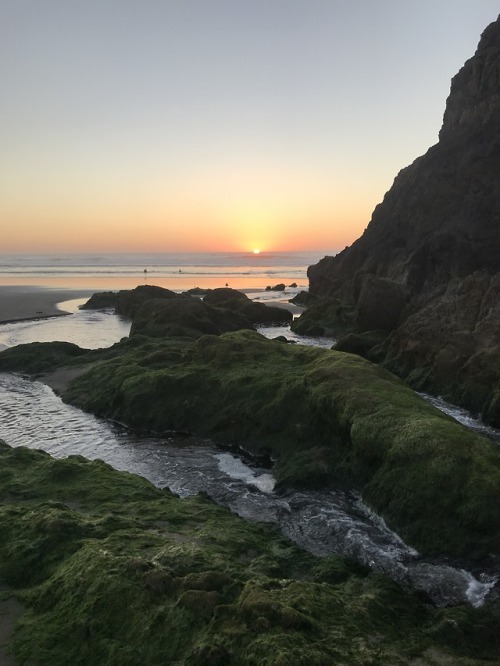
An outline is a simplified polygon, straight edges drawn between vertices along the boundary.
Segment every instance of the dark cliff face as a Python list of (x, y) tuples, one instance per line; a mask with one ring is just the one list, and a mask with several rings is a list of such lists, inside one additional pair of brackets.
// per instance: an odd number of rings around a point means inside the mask
[(500, 80), (499, 57), (500, 25), (498, 20), (488, 26), (483, 33), (477, 50), (474, 56), (468, 60), (459, 72), (452, 80), (450, 95), (447, 101), (446, 109), (440, 134), (440, 139), (444, 139), (449, 135), (453, 135), (462, 131), (474, 131), (498, 117), (500, 106)]
[[(405, 303), (398, 302), (392, 334), (377, 357), (398, 373), (413, 379), (420, 368), (418, 385), (429, 388), (436, 387), (466, 404), (472, 404), (470, 391), (459, 385), (471, 377), (470, 358), (487, 347), (490, 361), (498, 369), (481, 388), (482, 406), (488, 405), (490, 419), (500, 422), (500, 416), (490, 416), (492, 401), (499, 390), (500, 366), (500, 304), (490, 296), (495, 291), (500, 272), (500, 17), (483, 32), (477, 51), (453, 79), (438, 143), (398, 174), (392, 187), (375, 210), (364, 234), (351, 246), (335, 257), (327, 257), (309, 268), (310, 292), (317, 296), (339, 299), (357, 307), (356, 325), (359, 331), (366, 330), (361, 302), (367, 303), (371, 293), (369, 286), (378, 280), (375, 293), (386, 305), (391, 298), (389, 289), (384, 302), (384, 286), (394, 282), (405, 296)], [(377, 328), (376, 316), (368, 319), (372, 328)], [(446, 357), (445, 369), (438, 360)]]

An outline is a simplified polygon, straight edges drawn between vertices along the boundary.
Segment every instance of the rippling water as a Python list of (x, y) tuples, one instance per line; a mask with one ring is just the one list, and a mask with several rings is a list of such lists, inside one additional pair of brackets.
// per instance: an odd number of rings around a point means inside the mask
[(495, 441), (500, 443), (500, 430), (484, 424), (479, 418), (474, 416), (468, 411), (460, 407), (448, 403), (441, 398), (424, 393), (419, 393), (419, 395), (432, 404), (436, 408), (452, 417), (460, 423), (468, 428), (473, 430)]
[(73, 343), (85, 348), (92, 349), (110, 346), (124, 337), (128, 336), (130, 329), (130, 321), (115, 315), (110, 311), (79, 310), (78, 306), (84, 303), (88, 299), (75, 299), (58, 304), (60, 309), (67, 312), (73, 312), (69, 315), (41, 320), (34, 320), (0, 325), (0, 349), (7, 347), (34, 342), (64, 341)]
[[(408, 582), (427, 593), (439, 605), (468, 601), (474, 605), (481, 605), (495, 582), (494, 577), (476, 576), (462, 569), (423, 560), (415, 550), (409, 547), (376, 515), (365, 506), (358, 494), (338, 491), (306, 491), (275, 494), (272, 472), (252, 464), (246, 457), (220, 451), (211, 441), (193, 438), (169, 439), (139, 436), (123, 428), (63, 403), (48, 386), (12, 375), (0, 373), (0, 436), (12, 446), (40, 448), (57, 457), (79, 454), (91, 459), (99, 458), (116, 468), (141, 475), (159, 487), (167, 487), (182, 497), (203, 491), (216, 501), (249, 520), (275, 523), (296, 544), (319, 556), (336, 553), (354, 557), (373, 569), (385, 572), (395, 580)], [(87, 347), (108, 346), (128, 332), (128, 324), (111, 315), (78, 310), (73, 316), (39, 322), (0, 326), (0, 342), (11, 345), (38, 339), (65, 339)], [(281, 333), (291, 337), (288, 331), (265, 331), (273, 336)], [(319, 341), (308, 339), (300, 341), (312, 344)]]
[(249, 288), (270, 286), (283, 282), (287, 285), (297, 283), (307, 288), (307, 267), (321, 259), (326, 252), (265, 252), (246, 252), (206, 253), (126, 253), (96, 254), (0, 255), (0, 284), (42, 284), (48, 286), (68, 286), (109, 290), (132, 288), (141, 283), (158, 285), (176, 290), (188, 289), (196, 286), (211, 287), (223, 287), (226, 283), (235, 288)]

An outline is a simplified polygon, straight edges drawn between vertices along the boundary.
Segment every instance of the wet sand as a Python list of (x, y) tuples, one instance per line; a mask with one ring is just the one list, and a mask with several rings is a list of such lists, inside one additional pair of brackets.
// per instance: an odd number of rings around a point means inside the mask
[(5, 323), (26, 320), (39, 319), (69, 314), (57, 308), (56, 304), (73, 299), (90, 297), (96, 291), (92, 289), (58, 289), (35, 286), (0, 286), (0, 323)]

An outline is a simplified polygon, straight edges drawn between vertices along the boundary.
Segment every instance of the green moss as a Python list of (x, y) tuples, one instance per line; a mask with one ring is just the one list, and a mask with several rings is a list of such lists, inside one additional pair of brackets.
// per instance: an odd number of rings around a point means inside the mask
[[(378, 511), (409, 543), (428, 553), (479, 558), (500, 553), (500, 525), (495, 510), (500, 498), (500, 452), (498, 447), (435, 409), (387, 371), (357, 356), (315, 348), (277, 344), (252, 331), (240, 331), (219, 336), (205, 335), (194, 341), (176, 338), (156, 339), (139, 336), (81, 358), (92, 358), (94, 367), (73, 381), (63, 398), (75, 405), (143, 431), (188, 430), (224, 443), (239, 444), (251, 451), (268, 453), (276, 459), (275, 473), (280, 488), (304, 486), (320, 488), (339, 483), (361, 488), (365, 501)], [(43, 345), (36, 352), (43, 359)], [(20, 364), (26, 355), (24, 349), (20, 355)]]
[(353, 666), (373, 664), (434, 663), (425, 656), (430, 650), (450, 663), (479, 666), (498, 655), (498, 605), (477, 610), (462, 607), (436, 610), (405, 589), (340, 557), (317, 559), (293, 546), (271, 528), (250, 524), (202, 497), (182, 500), (140, 478), (112, 470), (109, 466), (77, 457), (55, 461), (42, 452), (12, 449), (0, 442), (0, 496), (3, 501), (0, 513), (0, 579), (10, 581), (11, 593), (20, 598), (28, 611), (18, 622), (11, 647), (20, 663), (31, 659), (42, 666), (138, 666), (155, 666), (163, 663), (256, 665), (269, 664), (348, 664)]
[(94, 368), (74, 382), (64, 397), (74, 404), (149, 432), (183, 428), (228, 443), (238, 443), (253, 451), (265, 451), (277, 458), (275, 471), (280, 487), (304, 486), (321, 488), (334, 483), (354, 484), (363, 489), (364, 498), (416, 547), (434, 553), (483, 555), (500, 551), (500, 527), (492, 509), (500, 497), (500, 452), (492, 443), (469, 431), (429, 405), (390, 373), (356, 356), (318, 349), (276, 344), (252, 332), (239, 332), (220, 336), (204, 336), (195, 342), (174, 345), (172, 341), (160, 341), (148, 356), (139, 347)]
[(298, 334), (308, 336), (340, 336), (355, 330), (354, 319), (354, 307), (346, 306), (338, 300), (322, 300), (318, 302), (315, 301), (296, 319), (291, 323), (291, 330)]
[(183, 296), (169, 300), (152, 299), (145, 302), (136, 312), (133, 319), (131, 330), (131, 336), (138, 334), (156, 337), (165, 337), (182, 336), (195, 339), (205, 334), (219, 335), (224, 332), (252, 328), (250, 321), (236, 311), (212, 306), (194, 297)]
[(51, 342), (47, 343), (33, 343), (15, 346), (5, 350), (0, 355), (0, 371), (12, 371), (33, 374), (38, 374), (50, 371), (57, 367), (70, 364), (77, 358), (80, 362), (90, 351), (83, 349), (72, 343), (64, 342)]
[(155, 285), (141, 285), (131, 290), (122, 290), (117, 294), (115, 308), (116, 313), (129, 318), (133, 318), (142, 305), (153, 299), (157, 301), (181, 300), (189, 297)]

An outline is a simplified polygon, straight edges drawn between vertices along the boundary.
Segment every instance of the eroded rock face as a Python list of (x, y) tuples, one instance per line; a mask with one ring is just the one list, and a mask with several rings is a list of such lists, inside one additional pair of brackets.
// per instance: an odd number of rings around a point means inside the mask
[(407, 291), (401, 283), (367, 274), (363, 282), (363, 286), (357, 300), (357, 307), (355, 315), (355, 320), (359, 328), (364, 331), (373, 330), (392, 330), (397, 326), (406, 304), (407, 296)]
[(378, 356), (394, 371), (425, 389), (442, 391), (451, 399), (484, 411), (491, 421), (500, 426), (500, 415), (493, 405), (499, 390), (500, 309), (498, 304), (500, 268), (500, 18), (484, 31), (476, 53), (453, 79), (438, 143), (398, 174), (391, 189), (377, 207), (365, 232), (353, 245), (334, 257), (326, 257), (309, 269), (310, 293), (318, 297), (337, 299), (356, 308), (355, 329), (359, 332), (376, 329), (392, 331)]

